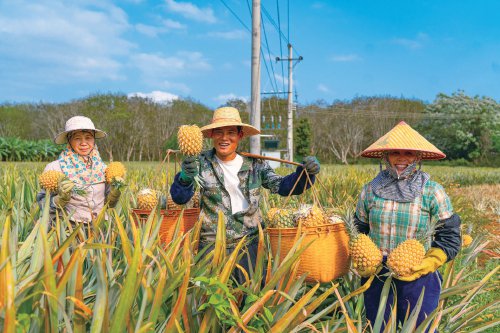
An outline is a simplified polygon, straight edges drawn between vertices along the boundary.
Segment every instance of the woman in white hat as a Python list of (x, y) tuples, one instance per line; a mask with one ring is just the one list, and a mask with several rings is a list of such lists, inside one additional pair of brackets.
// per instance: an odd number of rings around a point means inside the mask
[[(392, 302), (396, 298), (397, 309), (396, 313), (397, 321), (402, 322), (407, 314), (414, 309), (421, 293), (425, 289), (424, 297), (416, 323), (417, 327), (437, 307), (441, 288), (441, 277), (437, 269), (447, 261), (452, 260), (457, 254), (461, 246), (460, 227), (461, 222), (459, 216), (453, 212), (451, 202), (443, 187), (430, 179), (429, 175), (418, 168), (421, 160), (438, 160), (446, 157), (443, 153), (403, 121), (362, 152), (361, 156), (381, 159), (381, 171), (374, 179), (363, 187), (356, 208), (355, 222), (360, 232), (368, 234), (381, 251), (384, 258), (383, 264), (369, 288), (364, 294), (366, 315), (371, 324), (375, 323), (383, 286), (386, 279), (388, 270), (385, 266), (387, 256), (401, 243), (408, 239), (417, 239), (425, 234), (429, 236), (424, 245), (427, 252), (421, 264), (411, 267), (410, 275), (394, 276), (393, 285), (389, 293), (384, 319), (386, 323), (392, 310)], [(375, 274), (377, 270), (357, 272), (363, 277), (362, 283), (366, 282), (369, 276)], [(383, 171), (382, 164), (386, 167)]]
[[(94, 140), (106, 137), (106, 132), (96, 129), (91, 119), (83, 116), (75, 116), (67, 120), (64, 131), (58, 134), (54, 139), (55, 144), (66, 144), (65, 148), (60, 154), (57, 160), (50, 163), (46, 166), (44, 171), (54, 170), (64, 173), (66, 177), (59, 181), (57, 192), (51, 194), (50, 206), (51, 216), (55, 214), (56, 209), (64, 210), (72, 221), (78, 223), (91, 223), (103, 208), (106, 198), (109, 207), (115, 207), (121, 194), (119, 189), (105, 183), (105, 167)], [(42, 189), (37, 195), (38, 204), (42, 207), (45, 200), (46, 192)]]
[[(262, 219), (259, 207), (261, 187), (284, 196), (303, 193), (306, 186), (306, 175), (301, 173), (305, 167), (313, 182), (320, 169), (319, 163), (315, 157), (305, 157), (304, 166), (299, 166), (295, 172), (285, 177), (276, 174), (266, 161), (240, 155), (237, 150), (240, 140), (246, 137), (259, 134), (259, 130), (252, 126), (242, 122), (238, 110), (233, 107), (223, 107), (214, 111), (212, 122), (200, 129), (205, 137), (212, 139), (213, 149), (203, 152), (197, 157), (187, 157), (182, 164), (182, 171), (176, 175), (170, 190), (173, 201), (179, 204), (183, 204), (189, 201), (193, 196), (195, 179), (202, 183), (201, 194), (201, 215), (203, 220), (200, 238), (200, 248), (213, 244), (216, 236), (217, 228), (218, 213), (222, 212), (226, 221), (226, 230), (227, 250), (231, 251), (242, 238), (253, 239), (248, 245), (248, 254), (254, 268), (257, 248), (255, 239), (258, 232), (258, 224), (262, 224)], [(249, 266), (247, 258), (243, 257), (239, 264), (247, 270)], [(237, 279), (243, 284), (244, 278), (238, 269)], [(297, 181), (297, 186), (292, 190)]]

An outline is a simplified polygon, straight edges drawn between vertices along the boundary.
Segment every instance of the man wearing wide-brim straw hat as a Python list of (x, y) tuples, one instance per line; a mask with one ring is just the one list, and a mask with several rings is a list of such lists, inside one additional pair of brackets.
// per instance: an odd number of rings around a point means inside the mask
[[(422, 291), (425, 287), (424, 297), (417, 321), (417, 327), (437, 307), (441, 288), (441, 277), (437, 269), (447, 261), (452, 260), (458, 252), (461, 245), (459, 216), (454, 213), (450, 200), (443, 187), (430, 179), (428, 174), (420, 170), (421, 160), (435, 160), (445, 158), (445, 154), (433, 145), (402, 120), (391, 130), (362, 152), (360, 156), (380, 159), (380, 173), (362, 189), (356, 209), (355, 222), (360, 232), (368, 234), (381, 251), (384, 257), (383, 264), (370, 287), (365, 293), (365, 306), (367, 318), (374, 325), (380, 301), (380, 295), (389, 270), (385, 266), (387, 256), (401, 243), (408, 239), (417, 239), (424, 234), (430, 235), (424, 245), (427, 252), (421, 264), (413, 267), (409, 276), (394, 276), (395, 295), (391, 287), (384, 318), (385, 322), (389, 319), (392, 303), (395, 297), (397, 302), (397, 320), (403, 322), (408, 311), (412, 312)], [(376, 271), (358, 273), (364, 277), (363, 282)], [(382, 163), (386, 167), (382, 171)]]
[[(202, 152), (198, 157), (187, 157), (182, 164), (182, 171), (176, 175), (170, 190), (173, 201), (180, 205), (189, 201), (194, 193), (195, 178), (201, 185), (201, 214), (203, 221), (200, 242), (200, 248), (211, 245), (215, 239), (217, 230), (218, 212), (222, 212), (226, 220), (226, 238), (229, 251), (245, 236), (254, 239), (258, 232), (258, 225), (263, 223), (259, 207), (261, 186), (283, 196), (288, 196), (298, 179), (297, 185), (291, 194), (295, 195), (303, 193), (307, 183), (307, 176), (302, 173), (303, 167), (297, 167), (296, 172), (284, 177), (276, 174), (266, 161), (240, 155), (237, 150), (239, 142), (245, 137), (260, 134), (258, 129), (242, 122), (238, 110), (233, 107), (223, 107), (214, 111), (211, 123), (201, 128), (204, 137), (212, 139), (213, 149)], [(313, 181), (320, 168), (319, 162), (313, 157), (306, 157), (303, 165)], [(251, 241), (247, 249), (254, 266), (257, 246), (255, 241)], [(248, 269), (248, 261), (243, 257), (242, 266)]]

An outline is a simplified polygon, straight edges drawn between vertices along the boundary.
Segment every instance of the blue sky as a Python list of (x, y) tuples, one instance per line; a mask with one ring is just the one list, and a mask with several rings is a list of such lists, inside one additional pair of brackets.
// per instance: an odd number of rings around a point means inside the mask
[[(142, 94), (161, 100), (188, 96), (213, 108), (221, 105), (229, 98), (250, 99), (251, 34), (227, 8), (224, 3), (250, 28), (251, 19), (246, 0), (183, 1), (179, 0), (147, 1), (136, 0), (108, 1), (43, 1), (16, 1), (0, 0), (0, 102), (64, 102), (98, 93)], [(299, 55), (305, 59), (294, 67), (294, 81), (299, 103), (309, 103), (320, 99), (330, 102), (336, 99), (351, 99), (356, 96), (388, 95), (422, 99), (431, 103), (439, 92), (450, 94), (460, 89), (469, 95), (488, 96), (500, 101), (500, 1), (489, 0), (435, 1), (336, 1), (262, 0), (263, 7), (278, 26), (278, 5), (280, 11), (279, 20), (283, 35), (290, 40)], [(286, 65), (267, 60), (287, 56), (286, 41), (282, 39), (281, 52), (278, 31), (263, 12), (264, 25), (269, 47), (262, 49), (271, 75), (262, 63), (261, 91), (282, 90), (287, 77)]]

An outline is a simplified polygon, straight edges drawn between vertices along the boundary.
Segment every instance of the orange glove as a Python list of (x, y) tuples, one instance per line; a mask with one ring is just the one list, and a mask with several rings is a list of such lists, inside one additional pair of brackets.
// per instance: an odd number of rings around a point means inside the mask
[(440, 267), (447, 261), (447, 256), (444, 251), (439, 248), (430, 248), (427, 252), (421, 264), (416, 266), (412, 267), (413, 274), (405, 277), (397, 277), (397, 279), (408, 282), (413, 281), (423, 276), (436, 271)]

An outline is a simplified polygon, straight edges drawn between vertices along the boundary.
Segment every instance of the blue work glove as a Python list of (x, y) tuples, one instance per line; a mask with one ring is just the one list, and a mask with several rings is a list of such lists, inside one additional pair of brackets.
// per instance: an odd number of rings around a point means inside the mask
[(315, 175), (319, 173), (320, 169), (320, 164), (316, 157), (312, 156), (308, 156), (304, 158), (303, 163), (304, 168), (305, 168), (309, 175)]
[(181, 165), (181, 169), (180, 178), (181, 182), (185, 184), (191, 184), (194, 180), (195, 178), (198, 174), (198, 167), (197, 158), (194, 156), (189, 156), (191, 157), (186, 157), (183, 161)]

